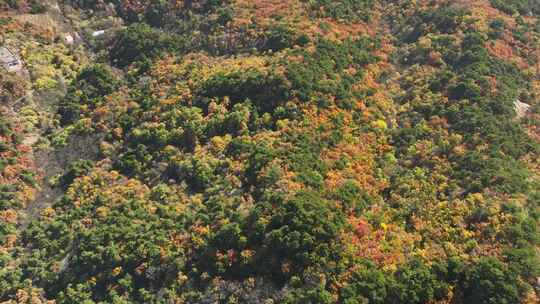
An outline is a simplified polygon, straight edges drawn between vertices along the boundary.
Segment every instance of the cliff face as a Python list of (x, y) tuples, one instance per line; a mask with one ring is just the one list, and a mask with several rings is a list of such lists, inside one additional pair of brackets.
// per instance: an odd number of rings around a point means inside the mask
[(24, 65), (21, 73), (1, 73), (0, 79), (0, 301), (16, 303), (538, 303), (540, 186), (539, 179), (540, 125), (539, 4), (534, 1), (479, 0), (475, 1), (296, 0), (222, 1), (0, 1), (0, 45), (17, 53)]

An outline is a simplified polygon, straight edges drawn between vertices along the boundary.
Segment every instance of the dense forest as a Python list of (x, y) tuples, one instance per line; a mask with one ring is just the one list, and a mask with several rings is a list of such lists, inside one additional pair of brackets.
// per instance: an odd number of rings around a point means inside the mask
[(540, 304), (540, 0), (17, 0), (0, 0), (0, 45), (22, 61), (22, 69), (10, 72), (0, 66), (0, 303), (82, 303), (198, 303), (489, 304)]

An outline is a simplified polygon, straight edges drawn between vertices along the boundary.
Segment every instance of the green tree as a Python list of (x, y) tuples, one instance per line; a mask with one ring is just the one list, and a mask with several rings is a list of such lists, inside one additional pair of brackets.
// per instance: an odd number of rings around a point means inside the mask
[(59, 112), (62, 117), (61, 123), (65, 124), (70, 123), (78, 119), (81, 114), (81, 106), (86, 105), (92, 109), (103, 102), (103, 97), (114, 92), (119, 85), (119, 81), (109, 68), (101, 64), (95, 64), (84, 68), (77, 76), (72, 85), (68, 88), (68, 92), (65, 98), (59, 103)]
[(306, 191), (298, 194), (291, 200), (283, 203), (274, 213), (265, 235), (265, 243), (268, 247), (270, 255), (275, 257), (279, 261), (289, 260), (293, 262), (295, 267), (303, 268), (312, 265), (325, 265), (339, 256), (339, 240), (338, 235), (345, 225), (344, 215), (331, 202), (324, 199), (316, 191)]
[(521, 296), (525, 290), (525, 286), (521, 283), (516, 272), (510, 270), (507, 266), (497, 259), (492, 257), (483, 257), (469, 269), (466, 275), (466, 286), (464, 292), (464, 299), (465, 303), (492, 304), (504, 304), (519, 303)]

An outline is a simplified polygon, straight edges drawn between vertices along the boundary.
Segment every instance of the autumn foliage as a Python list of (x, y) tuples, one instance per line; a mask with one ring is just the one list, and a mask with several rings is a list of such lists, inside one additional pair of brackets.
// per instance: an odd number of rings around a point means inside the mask
[[(0, 299), (14, 302), (21, 298), (64, 303), (478, 303), (538, 303), (540, 170), (538, 43), (540, 36), (538, 9), (531, 1), (321, 1), (129, 1), (71, 1), (75, 11), (95, 10), (96, 15), (112, 5), (126, 26), (114, 32), (106, 43), (94, 45), (100, 63), (58, 65), (54, 73), (68, 78), (66, 93), (48, 110), (54, 117), (48, 136), (53, 153), (60, 153), (84, 138), (95, 139), (94, 154), (70, 162), (47, 181), (40, 180), (32, 149), (23, 143), (24, 131), (15, 120), (0, 119), (0, 204), (2, 265), (11, 272), (0, 272)], [(46, 181), (61, 194), (35, 217), (24, 221), (26, 208)], [(2, 85), (17, 94), (22, 90), (11, 78), (2, 76)], [(524, 117), (516, 116), (515, 101), (531, 105)], [(68, 59), (76, 56), (64, 49)]]

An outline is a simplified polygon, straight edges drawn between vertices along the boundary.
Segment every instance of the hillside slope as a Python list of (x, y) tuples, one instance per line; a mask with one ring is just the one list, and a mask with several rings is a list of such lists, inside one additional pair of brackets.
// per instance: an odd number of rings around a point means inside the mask
[(24, 69), (16, 73), (1, 72), (0, 83), (0, 303), (424, 303), (485, 304), (540, 303), (540, 2), (536, 0), (409, 1), (403, 0), (186, 0), (166, 1), (118, 0), (48, 1), (0, 0), (0, 43), (22, 58)]

